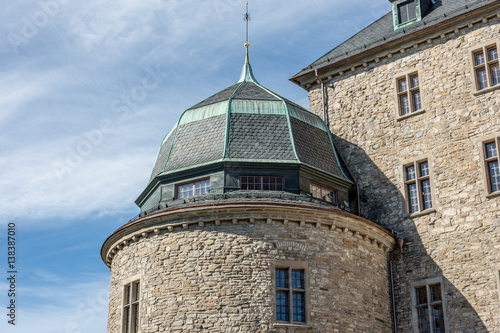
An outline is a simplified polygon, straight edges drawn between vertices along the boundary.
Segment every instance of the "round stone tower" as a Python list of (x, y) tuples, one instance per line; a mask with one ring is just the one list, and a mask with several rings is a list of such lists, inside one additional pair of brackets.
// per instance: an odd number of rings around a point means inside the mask
[(248, 44), (247, 55), (240, 79), (233, 85), (186, 110), (162, 142), (149, 184), (136, 201), (142, 212), (137, 218), (117, 229), (105, 242), (101, 251), (102, 258), (111, 271), (108, 331), (116, 333), (174, 332), (389, 332), (391, 328), (388, 255), (395, 245), (394, 235), (380, 226), (356, 215), (355, 188), (333, 145), (329, 130), (321, 118), (259, 84), (254, 77), (248, 59)]

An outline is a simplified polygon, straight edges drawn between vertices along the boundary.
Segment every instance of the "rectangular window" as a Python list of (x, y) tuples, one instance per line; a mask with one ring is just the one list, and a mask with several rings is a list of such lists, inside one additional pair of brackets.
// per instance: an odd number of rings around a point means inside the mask
[(500, 86), (500, 69), (498, 55), (498, 48), (496, 43), (492, 43), (492, 44), (473, 50), (472, 53), (473, 70), (475, 81), (475, 90), (480, 91), (491, 87), (492, 88)]
[(139, 314), (140, 292), (140, 285), (139, 281), (135, 281), (124, 286), (123, 303), (123, 318), (122, 333), (135, 333), (139, 332)]
[(310, 188), (311, 194), (314, 198), (316, 198), (335, 204), (338, 204), (337, 191), (328, 187), (315, 183), (311, 182), (310, 184)]
[(272, 191), (284, 191), (283, 177), (256, 176), (240, 176), (240, 188), (243, 190), (251, 190)]
[(210, 191), (210, 179), (206, 179), (202, 180), (198, 180), (193, 182), (177, 185), (176, 190), (177, 199), (187, 198), (189, 197), (196, 196), (209, 193)]
[(488, 192), (491, 193), (500, 191), (500, 176), (499, 161), (498, 146), (499, 138), (496, 138), (491, 141), (483, 142), (483, 150), (484, 161), (486, 173), (486, 177)]
[(413, 112), (419, 111), (423, 109), (421, 92), (420, 87), (420, 82), (419, 78), (418, 73), (412, 73), (407, 75), (400, 77), (396, 79), (397, 85), (398, 115), (399, 117), (407, 115)]
[(417, 327), (416, 332), (423, 333), (446, 333), (443, 305), (443, 296), (441, 283), (429, 283), (421, 284), (417, 287), (414, 288), (414, 322)]
[(306, 322), (306, 294), (305, 269), (302, 268), (286, 267), (275, 268), (276, 307), (276, 320), (282, 322), (305, 324)]
[(408, 210), (411, 213), (427, 210), (433, 208), (432, 190), (431, 185), (429, 165), (427, 160), (420, 160), (404, 166), (404, 175), (405, 187)]
[(417, 17), (416, 12), (416, 5), (415, 0), (410, 0), (398, 5), (397, 7), (398, 11), (398, 23), (401, 24), (412, 20), (416, 18)]

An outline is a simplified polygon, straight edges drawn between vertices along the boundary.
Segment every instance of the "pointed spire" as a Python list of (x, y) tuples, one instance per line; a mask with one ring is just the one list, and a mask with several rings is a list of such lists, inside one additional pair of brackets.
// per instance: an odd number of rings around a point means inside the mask
[(244, 45), (246, 49), (245, 63), (239, 80), (238, 79), (238, 83), (245, 82), (253, 82), (259, 84), (253, 75), (252, 69), (249, 60), (249, 47), (250, 45), (248, 39), (248, 23), (250, 19), (250, 16), (248, 12), (248, 2), (246, 2), (246, 12), (244, 16), (244, 20), (246, 21), (246, 41)]

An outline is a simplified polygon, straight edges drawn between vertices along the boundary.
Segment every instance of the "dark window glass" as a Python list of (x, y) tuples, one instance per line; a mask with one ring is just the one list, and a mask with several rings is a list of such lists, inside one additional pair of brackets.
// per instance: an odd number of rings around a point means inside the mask
[(411, 0), (398, 5), (398, 16), (399, 24), (401, 24), (407, 22), (416, 18), (416, 4), (414, 0)]
[(288, 269), (276, 269), (276, 287), (281, 288), (288, 288)]
[(489, 173), (490, 177), (491, 189), (492, 192), (500, 191), (500, 172), (498, 160), (497, 161), (493, 161), (488, 163)]
[(304, 271), (302, 270), (292, 270), (292, 288), (301, 289), (305, 289), (304, 286)]
[(431, 286), (430, 285), (431, 297), (431, 302), (441, 301), (442, 299), (441, 293), (441, 289), (439, 284)]
[(416, 176), (415, 167), (413, 166), (409, 166), (411, 167), (407, 167), (407, 180), (415, 180)]
[(487, 60), (491, 61), (498, 60), (498, 53), (496, 48), (492, 48), (488, 50), (488, 57), (489, 59)]
[(304, 294), (295, 292), (293, 294), (293, 320), (299, 322), (305, 322), (305, 301)]
[(485, 58), (483, 52), (479, 52), (474, 55), (475, 60), (475, 64), (476, 66), (481, 65), (485, 63)]
[(419, 210), (418, 201), (418, 195), (417, 186), (415, 183), (409, 185), (409, 191), (410, 203), (410, 207), (411, 213), (416, 212)]
[(496, 157), (497, 155), (496, 143), (495, 142), (491, 142), (493, 143), (486, 144), (486, 148), (487, 158), (489, 158)]
[(410, 112), (410, 108), (409, 99), (407, 94), (400, 96), (400, 100), (401, 114), (404, 115), (409, 114)]
[(430, 180), (426, 180), (422, 181), (422, 187), (423, 197), (424, 209), (431, 209), (432, 207), (431, 184), (430, 186)]
[(427, 302), (427, 298), (426, 287), (422, 287), (420, 288), (416, 288), (415, 293), (416, 291), (416, 295), (417, 305), (426, 304)]
[(432, 308), (433, 313), (434, 329), (434, 333), (443, 333), (445, 332), (444, 321), (443, 315), (442, 304), (437, 304), (439, 305), (434, 305)]
[(420, 91), (417, 91), (413, 93), (413, 99), (415, 110), (420, 110), (422, 109), (421, 96)]
[(241, 176), (240, 181), (240, 188), (243, 190), (254, 190), (275, 191), (283, 191), (283, 177), (258, 176)]
[(284, 292), (278, 291), (276, 293), (276, 312), (277, 320), (284, 321), (289, 321), (289, 315), (288, 311), (289, 307), (288, 302), (288, 292)]
[(430, 328), (429, 316), (427, 307), (421, 307), (423, 308), (418, 308), (418, 312), (419, 332), (421, 333), (431, 333)]
[(479, 89), (483, 89), (488, 87), (486, 69), (483, 68), (476, 70), (478, 83), (479, 85)]
[(430, 176), (429, 175), (429, 169), (428, 162), (424, 162), (419, 164), (420, 170), (420, 177)]
[(410, 77), (412, 88), (414, 88), (419, 87), (419, 79), (417, 75)]
[(490, 67), (492, 81), (492, 85), (496, 85), (499, 84), (500, 80), (500, 68), (498, 64)]

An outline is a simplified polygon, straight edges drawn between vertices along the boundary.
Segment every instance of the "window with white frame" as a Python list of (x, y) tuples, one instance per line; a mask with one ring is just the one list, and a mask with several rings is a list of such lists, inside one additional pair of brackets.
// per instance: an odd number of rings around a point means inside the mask
[(421, 92), (420, 81), (419, 77), (418, 72), (413, 72), (403, 76), (401, 76), (396, 79), (397, 101), (398, 117), (402, 117), (410, 114), (415, 112), (423, 110), (422, 97)]
[(306, 311), (306, 269), (302, 267), (296, 267), (292, 266), (282, 267), (280, 266), (275, 268), (275, 297), (276, 305), (275, 312), (277, 322), (291, 323), (296, 324), (305, 324), (307, 320)]
[(479, 92), (491, 88), (500, 87), (500, 70), (498, 54), (498, 48), (497, 43), (493, 42), (472, 51), (473, 75), (475, 82), (475, 91)]
[(125, 285), (123, 295), (123, 316), (122, 333), (138, 333), (139, 331), (140, 292), (140, 281), (135, 281)]
[(413, 301), (413, 318), (414, 332), (421, 333), (445, 333), (446, 329), (444, 299), (443, 295), (444, 295), (442, 283), (440, 278), (420, 282), (413, 285), (412, 297)]
[(203, 179), (187, 183), (176, 185), (176, 198), (179, 199), (186, 198), (199, 195), (206, 194), (210, 192), (210, 179), (209, 178)]
[(414, 213), (427, 210), (433, 208), (433, 200), (430, 176), (430, 169), (428, 159), (422, 159), (406, 165), (404, 167), (405, 195), (408, 211), (410, 213)]

